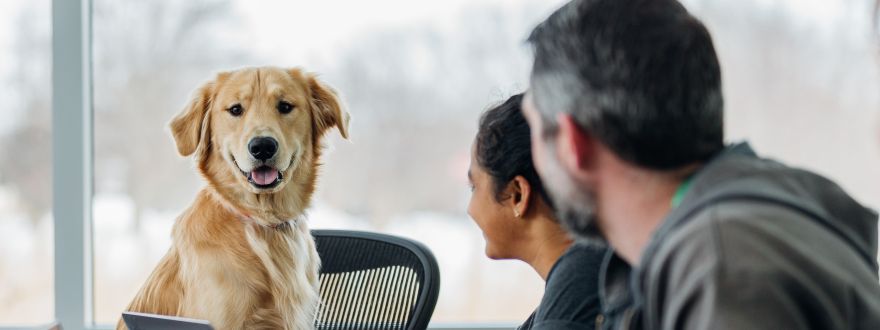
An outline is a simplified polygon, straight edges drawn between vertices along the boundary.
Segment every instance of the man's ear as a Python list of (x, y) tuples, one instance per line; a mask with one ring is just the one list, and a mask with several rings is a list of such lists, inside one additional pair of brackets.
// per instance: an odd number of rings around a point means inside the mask
[(178, 115), (173, 118), (169, 125), (171, 132), (176, 144), (179, 154), (183, 156), (189, 156), (197, 152), (201, 154), (205, 148), (204, 146), (208, 141), (208, 124), (209, 120), (208, 111), (211, 107), (216, 90), (217, 82), (226, 75), (221, 73), (215, 81), (207, 82), (196, 90), (191, 100)]
[(311, 96), (310, 105), (315, 111), (316, 115), (315, 120), (319, 135), (324, 133), (333, 126), (336, 126), (342, 137), (348, 140), (349, 134), (348, 130), (349, 126), (350, 116), (348, 112), (343, 109), (341, 101), (338, 95), (332, 88), (318, 80), (313, 74), (309, 74), (307, 78)]
[(595, 159), (594, 155), (596, 141), (591, 135), (582, 129), (571, 115), (565, 114), (558, 114), (557, 119), (559, 130), (556, 143), (558, 147), (557, 153), (562, 165), (571, 173), (581, 173), (592, 166)]

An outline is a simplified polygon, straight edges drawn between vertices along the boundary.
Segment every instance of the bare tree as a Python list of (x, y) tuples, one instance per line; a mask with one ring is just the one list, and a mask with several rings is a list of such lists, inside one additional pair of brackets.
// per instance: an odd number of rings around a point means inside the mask
[(234, 43), (223, 42), (235, 32), (229, 29), (237, 20), (228, 1), (98, 1), (95, 5), (94, 25), (95, 81), (95, 175), (97, 192), (120, 192), (131, 196), (134, 201), (135, 226), (139, 227), (143, 209), (147, 206), (153, 209), (180, 209), (188, 203), (201, 184), (198, 175), (186, 165), (188, 160), (180, 158), (167, 131), (167, 122), (185, 103), (193, 89), (212, 74), (244, 60), (247, 56), (240, 50), (227, 46)]
[(492, 103), (502, 101), (504, 97), (522, 91), (530, 63), (522, 41), (528, 31), (521, 26), (522, 16), (528, 15), (531, 8), (521, 8), (512, 11), (502, 6), (473, 6), (462, 11), (452, 25), (457, 27), (450, 32), (439, 25), (430, 24), (408, 29), (394, 28), (366, 32), (353, 38), (354, 42), (342, 51), (336, 67), (324, 75), (342, 91), (353, 115), (353, 143), (334, 143), (337, 150), (328, 156), (326, 172), (321, 181), (322, 197), (336, 207), (371, 218), (380, 227), (392, 217), (422, 210), (431, 210), (461, 214), (467, 195), (465, 173), (471, 144), (479, 115)]
[(9, 185), (19, 198), (18, 203), (34, 224), (43, 215), (47, 214), (51, 206), (51, 106), (51, 82), (49, 70), (51, 66), (49, 22), (45, 15), (38, 15), (39, 11), (47, 8), (39, 8), (31, 4), (16, 19), (17, 25), (21, 27), (14, 37), (12, 48), (9, 58), (14, 64), (7, 81), (2, 82), (7, 90), (14, 91), (15, 100), (8, 100), (7, 106), (11, 107), (6, 120), (14, 120), (11, 131), (0, 139), (0, 185)]

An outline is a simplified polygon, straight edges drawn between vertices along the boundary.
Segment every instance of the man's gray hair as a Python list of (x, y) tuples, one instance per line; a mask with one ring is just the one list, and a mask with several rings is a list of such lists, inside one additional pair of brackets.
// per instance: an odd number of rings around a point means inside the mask
[(705, 27), (675, 0), (575, 0), (563, 6), (533, 30), (528, 40), (533, 47), (535, 56), (531, 79), (531, 93), (536, 107), (543, 117), (548, 134), (555, 134), (555, 116), (561, 112), (570, 114), (583, 129), (606, 145), (621, 158), (638, 166), (660, 170), (671, 169), (706, 160), (723, 148), (723, 104), (720, 69), (710, 36)]

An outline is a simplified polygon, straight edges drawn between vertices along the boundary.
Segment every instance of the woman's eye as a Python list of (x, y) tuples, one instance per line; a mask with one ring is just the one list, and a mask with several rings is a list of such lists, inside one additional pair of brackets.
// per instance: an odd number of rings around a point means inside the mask
[(284, 101), (280, 101), (277, 106), (278, 111), (283, 114), (285, 114), (289, 113), (293, 110), (295, 106), (292, 104), (288, 102)]
[(240, 104), (236, 104), (234, 105), (228, 109), (229, 113), (233, 116), (240, 116), (243, 112), (243, 108)]

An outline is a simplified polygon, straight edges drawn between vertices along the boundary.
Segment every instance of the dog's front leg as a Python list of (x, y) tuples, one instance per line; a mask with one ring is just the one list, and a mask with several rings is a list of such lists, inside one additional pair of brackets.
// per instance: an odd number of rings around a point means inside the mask
[[(125, 311), (148, 313), (174, 316), (179, 315), (181, 302), (184, 290), (178, 277), (180, 268), (179, 255), (173, 246), (159, 263)], [(128, 329), (122, 319), (118, 320), (116, 329), (123, 330)]]
[(186, 284), (186, 291), (182, 308), (185, 316), (210, 320), (215, 329), (242, 329), (246, 328), (249, 316), (260, 306), (260, 298), (262, 292), (266, 292), (265, 284), (253, 280), (264, 277), (258, 270), (251, 267), (247, 267), (248, 263), (242, 260), (244, 256), (230, 253), (230, 247), (213, 246), (206, 248), (192, 249), (193, 253), (182, 255), (182, 265), (181, 274)]
[(259, 308), (251, 315), (246, 322), (245, 327), (247, 329), (286, 329), (285, 321), (281, 316), (277, 309), (263, 308)]

